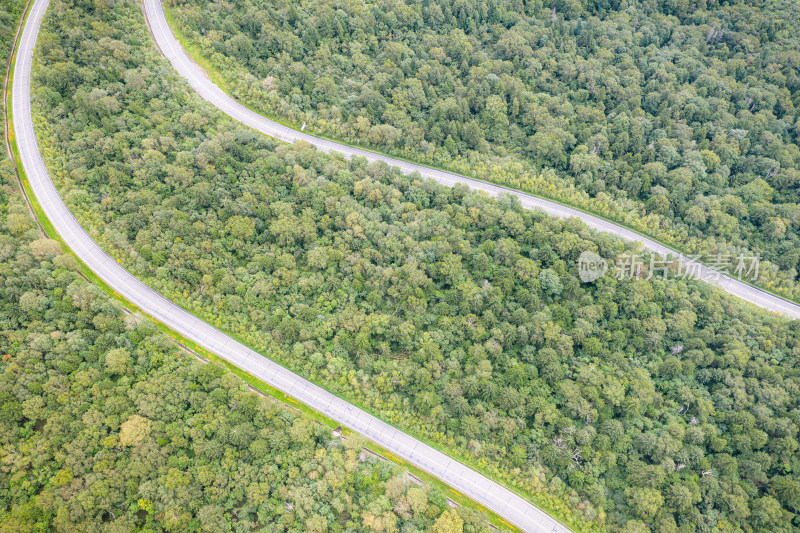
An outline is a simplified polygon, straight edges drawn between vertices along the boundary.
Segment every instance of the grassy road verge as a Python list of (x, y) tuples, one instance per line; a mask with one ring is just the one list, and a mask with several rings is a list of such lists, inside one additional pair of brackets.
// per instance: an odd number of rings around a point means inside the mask
[[(644, 229), (585, 207), (572, 204), (544, 191), (515, 188), (502, 181), (493, 180), (489, 177), (478, 177), (462, 170), (448, 168), (426, 163), (421, 163), (400, 155), (390, 153), (382, 153), (368, 147), (319, 134), (306, 131), (302, 132), (317, 137), (378, 155), (390, 157), (402, 161), (464, 176), (471, 179), (491, 184), (515, 192), (522, 192), (600, 219), (630, 231), (642, 238), (653, 241), (677, 254), (693, 256), (679, 250), (681, 243), (666, 232), (658, 237), (651, 235)], [(169, 2), (163, 2), (164, 10), (167, 21), (175, 37), (193, 61), (197, 64), (210, 80), (228, 94), (232, 96), (231, 85), (222, 73), (218, 71), (202, 53), (199, 47), (194, 44), (181, 32), (176, 23), (175, 14)], [(769, 281), (764, 285), (758, 285), (745, 279), (737, 279), (739, 281), (756, 289), (791, 303), (800, 304), (800, 297), (792, 297), (788, 292), (776, 290)], [(300, 132), (300, 125), (289, 122), (280, 117), (276, 117), (246, 102), (237, 99), (238, 103), (270, 120)], [(713, 270), (717, 270), (707, 262), (693, 257), (692, 260)], [(554, 185), (549, 188), (554, 190)]]
[[(338, 422), (309, 407), (297, 399), (262, 381), (164, 325), (124, 298), (90, 269), (68, 246), (49, 219), (37, 200), (19, 156), (19, 151), (14, 134), (11, 101), (11, 92), (13, 84), (13, 73), (16, 62), (18, 40), (29, 13), (32, 0), (28, 1), (20, 22), (7, 67), (4, 102), (6, 111), (5, 120), (7, 149), (15, 166), (22, 193), (28, 203), (35, 221), (45, 236), (58, 242), (61, 246), (63, 253), (73, 257), (77, 263), (79, 272), (91, 283), (98, 287), (116, 303), (124, 308), (127, 312), (139, 314), (150, 319), (157, 329), (175, 340), (178, 344), (197, 355), (232, 372), (253, 388), (292, 408), (300, 411), (333, 429), (342, 426)], [(390, 451), (367, 439), (368, 449), (402, 467), (428, 485), (438, 489), (456, 503), (485, 513), (492, 524), (502, 529), (517, 531), (519, 530), (495, 513), (460, 493), (427, 472), (396, 456)], [(343, 435), (354, 434), (349, 428), (343, 427)]]

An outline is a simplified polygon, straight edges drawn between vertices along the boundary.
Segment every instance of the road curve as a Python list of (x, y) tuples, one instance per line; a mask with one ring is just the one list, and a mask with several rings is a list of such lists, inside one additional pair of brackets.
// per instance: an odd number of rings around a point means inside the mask
[(644, 247), (664, 257), (670, 256), (691, 265), (697, 277), (718, 287), (739, 298), (775, 313), (794, 319), (800, 319), (800, 305), (748, 284), (694, 261), (670, 248), (634, 231), (604, 219), (540, 197), (446, 171), (397, 159), (332, 141), (298, 131), (266, 118), (241, 105), (215, 85), (190, 58), (173, 34), (166, 20), (161, 0), (143, 0), (144, 11), (156, 44), (181, 76), (185, 78), (199, 95), (231, 117), (265, 134), (289, 143), (303, 140), (326, 152), (337, 152), (349, 157), (363, 157), (370, 161), (382, 161), (407, 173), (418, 172), (420, 176), (433, 179), (447, 186), (463, 184), (494, 197), (502, 193), (512, 194), (518, 197), (523, 207), (530, 209), (538, 209), (558, 218), (579, 218), (588, 226), (597, 230), (614, 234), (626, 240), (637, 241)]
[(50, 0), (35, 0), (19, 43), (13, 78), (12, 98), (13, 128), (21, 162), (35, 196), (45, 213), (67, 245), (104, 281), (122, 296), (153, 317), (187, 338), (224, 358), (244, 370), (377, 443), (402, 458), (420, 467), (498, 514), (524, 531), (540, 533), (568, 532), (567, 528), (515, 493), (444, 454), (314, 384), (252, 350), (168, 300), (141, 282), (101, 249), (77, 221), (61, 199), (41, 158), (32, 120), (30, 97), (32, 57), (39, 29)]

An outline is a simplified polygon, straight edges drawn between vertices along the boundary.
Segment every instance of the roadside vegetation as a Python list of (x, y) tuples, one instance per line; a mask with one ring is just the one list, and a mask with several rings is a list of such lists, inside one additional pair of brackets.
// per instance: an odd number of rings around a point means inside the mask
[(566, 202), (623, 223), (688, 253), (702, 255), (708, 262), (718, 255), (760, 254), (766, 259), (760, 285), (791, 298), (799, 299), (800, 241), (800, 99), (800, 43), (792, 22), (800, 19), (798, 3), (774, 1), (695, 2), (495, 1), (366, 2), (237, 0), (209, 3), (198, 0), (170, 0), (170, 19), (192, 52), (220, 76), (224, 88), (258, 111), (314, 132), (471, 175)]
[(269, 528), (313, 532), (351, 530), (391, 531), (425, 529), (436, 531), (490, 531), (485, 517), (467, 508), (449, 509), (444, 493), (412, 484), (405, 471), (389, 463), (361, 457), (364, 440), (354, 435), (345, 440), (333, 437), (329, 428), (253, 392), (238, 378), (213, 364), (201, 364), (143, 318), (124, 314), (106, 295), (77, 275), (75, 259), (61, 253), (57, 242), (41, 238), (19, 193), (11, 164), (1, 161), (0, 222), (0, 354), (0, 531), (224, 531)]
[[(0, 501), (0, 531), (240, 531), (244, 530), (331, 531), (493, 531), (485, 515), (467, 507), (451, 508), (444, 492), (417, 483), (405, 470), (363, 452), (364, 438), (350, 434), (346, 440), (331, 434), (331, 428), (272, 399), (255, 394), (240, 379), (216, 365), (201, 363), (143, 317), (123, 313), (123, 308), (79, 275), (76, 259), (62, 251), (58, 242), (42, 237), (20, 192), (14, 169), (4, 150), (0, 154)], [(6, 57), (24, 4), (9, 2), (0, 7), (0, 52)]]
[[(5, 0), (0, 7), (0, 66), (1, 76), (4, 80), (6, 68), (17, 27), (25, 4), (22, 0)], [(2, 157), (6, 156), (5, 137), (5, 129), (0, 130), (0, 141), (2, 144)]]
[(400, 174), (383, 165), (340, 160), (302, 144), (286, 146), (231, 122), (197, 98), (160, 57), (149, 36), (137, 2), (67, 3), (55, 0), (42, 29), (36, 62), (34, 106), (42, 152), (65, 200), (87, 230), (122, 264), (163, 294), (278, 361), (510, 485), (578, 530), (662, 531), (699, 530), (789, 531), (799, 526), (798, 458), (800, 325), (767, 315), (703, 284), (675, 279), (617, 279), (609, 275), (588, 286), (577, 281), (576, 259), (586, 249), (610, 258), (627, 246), (610, 236), (591, 232), (578, 221), (560, 221), (522, 209), (507, 197), (493, 202), (459, 187), (451, 189)]

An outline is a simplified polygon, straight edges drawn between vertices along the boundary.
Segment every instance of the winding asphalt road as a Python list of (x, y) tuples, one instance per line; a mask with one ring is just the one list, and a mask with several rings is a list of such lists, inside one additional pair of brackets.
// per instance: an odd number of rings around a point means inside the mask
[[(368, 438), (406, 460), (420, 467), (498, 514), (524, 531), (542, 533), (568, 532), (567, 528), (518, 495), (448, 456), (295, 374), (252, 350), (168, 300), (141, 282), (101, 249), (77, 221), (62, 200), (51, 179), (41, 157), (32, 120), (30, 97), (32, 57), (39, 29), (50, 0), (35, 0), (20, 40), (13, 77), (12, 100), (13, 126), (20, 159), (37, 200), (57, 231), (75, 253), (104, 281), (121, 295), (145, 312), (187, 338), (224, 358), (249, 373)], [(217, 90), (211, 93), (212, 98), (227, 98)], [(163, 20), (160, 4), (156, 4), (162, 16), (153, 18), (156, 24)], [(171, 35), (164, 22), (160, 35)], [(285, 135), (280, 137), (291, 142), (291, 137)], [(186, 61), (185, 56), (173, 55)], [(278, 136), (271, 129), (268, 134)]]
[(643, 235), (614, 223), (570, 207), (529, 194), (438, 169), (393, 158), (335, 142), (298, 131), (266, 118), (241, 105), (215, 85), (191, 59), (175, 37), (167, 23), (161, 0), (143, 0), (144, 11), (156, 44), (178, 72), (200, 96), (234, 119), (265, 134), (289, 143), (303, 140), (326, 152), (337, 152), (349, 157), (362, 157), (370, 161), (382, 161), (407, 173), (417, 172), (420, 176), (433, 179), (447, 186), (463, 184), (494, 197), (500, 194), (512, 194), (518, 197), (523, 207), (541, 210), (550, 215), (561, 218), (579, 218), (589, 227), (605, 232), (612, 233), (626, 240), (637, 241), (644, 247), (657, 253), (663, 257), (671, 256), (685, 265), (689, 265), (697, 278), (715, 285), (731, 294), (774, 313), (800, 320), (800, 305), (743, 282), (699, 263)]
[[(49, 175), (40, 155), (32, 121), (30, 100), (31, 64), (38, 31), (49, 0), (35, 0), (19, 43), (12, 94), (13, 125), (20, 158), (35, 196), (48, 218), (71, 249), (102, 279), (122, 296), (153, 317), (179, 333), (261, 379), (415, 464), (494, 511), (525, 531), (555, 533), (569, 530), (516, 494), (453, 459), (304, 379), (250, 349), (171, 302), (138, 280), (101, 249), (85, 231), (64, 204)], [(449, 186), (461, 183), (494, 196), (504, 192), (516, 195), (524, 207), (540, 209), (549, 214), (562, 218), (577, 217), (593, 228), (613, 233), (623, 238), (641, 242), (645, 247), (664, 255), (674, 252), (667, 247), (625, 228), (583, 212), (534, 196), (451, 173), (357, 149), (294, 130), (269, 120), (240, 105), (207, 79), (194, 64), (174, 37), (166, 22), (160, 0), (144, 0), (144, 8), (154, 39), (164, 54), (199, 95), (233, 118), (261, 132), (287, 142), (305, 140), (324, 152), (338, 152), (350, 157), (363, 157), (370, 161), (383, 161), (408, 173), (415, 172)], [(747, 301), (792, 318), (800, 318), (800, 306), (748, 285), (699, 264), (697, 270), (699, 277)]]

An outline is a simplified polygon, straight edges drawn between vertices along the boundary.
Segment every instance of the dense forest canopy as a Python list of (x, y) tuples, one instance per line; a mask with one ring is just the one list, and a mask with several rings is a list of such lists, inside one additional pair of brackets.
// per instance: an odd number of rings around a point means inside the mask
[[(169, 531), (432, 531), (437, 533), (494, 531), (484, 515), (468, 508), (451, 509), (443, 492), (412, 483), (407, 473), (390, 463), (363, 458), (361, 437), (333, 438), (330, 428), (249, 390), (242, 381), (213, 364), (201, 364), (142, 317), (124, 314), (109, 298), (78, 275), (76, 259), (62, 253), (58, 243), (42, 237), (21, 197), (14, 169), (0, 150), (0, 452), (0, 531), (17, 533), (39, 531), (90, 532)], [(0, 5), (0, 53), (7, 54), (22, 5), (18, 2)]]
[(621, 241), (589, 231), (578, 221), (560, 221), (521, 209), (512, 199), (488, 200), (461, 188), (448, 189), (387, 168), (325, 155), (304, 144), (285, 146), (232, 123), (200, 101), (170, 69), (151, 43), (137, 3), (54, 2), (41, 32), (35, 79), (37, 130), (45, 158), (68, 204), (81, 222), (124, 265), (167, 296), (290, 367), (501, 479), (578, 528), (601, 527), (632, 531), (714, 530), (788, 531), (798, 526), (795, 515), (800, 508), (798, 458), (800, 325), (759, 313), (699, 282), (604, 278), (591, 286), (578, 282), (575, 261), (583, 249), (609, 257), (623, 249)]
[(333, 438), (330, 428), (250, 391), (243, 381), (215, 365), (199, 363), (141, 317), (124, 315), (107, 297), (75, 272), (77, 264), (71, 256), (61, 254), (57, 243), (39, 236), (20, 197), (10, 163), (1, 161), (0, 222), (0, 354), (0, 530), (12, 532), (47, 531), (255, 531), (461, 531), (490, 531), (486, 517), (467, 508), (449, 509), (444, 493), (411, 483), (405, 472), (388, 462), (359, 461), (363, 438)]
[[(17, 28), (18, 23), (22, 13), (21, 12), (24, 6), (22, 0), (5, 0), (0, 7), (0, 59), (0, 69), (2, 69), (1, 77), (5, 80), (5, 75), (6, 61), (10, 54), (12, 44)], [(0, 142), (2, 142), (2, 154), (0, 154), (0, 159), (5, 158), (5, 127), (0, 132)]]
[(797, 278), (800, 265), (800, 40), (793, 24), (800, 19), (798, 2), (558, 1), (554, 2), (502, 0), (342, 2), (338, 0), (205, 2), (200, 0), (172, 0), (172, 19), (191, 45), (226, 79), (226, 88), (256, 109), (300, 124), (307, 121), (311, 130), (559, 198), (621, 220), (692, 253), (707, 254), (744, 247), (762, 254), (780, 273), (763, 277), (762, 284), (798, 298)]

